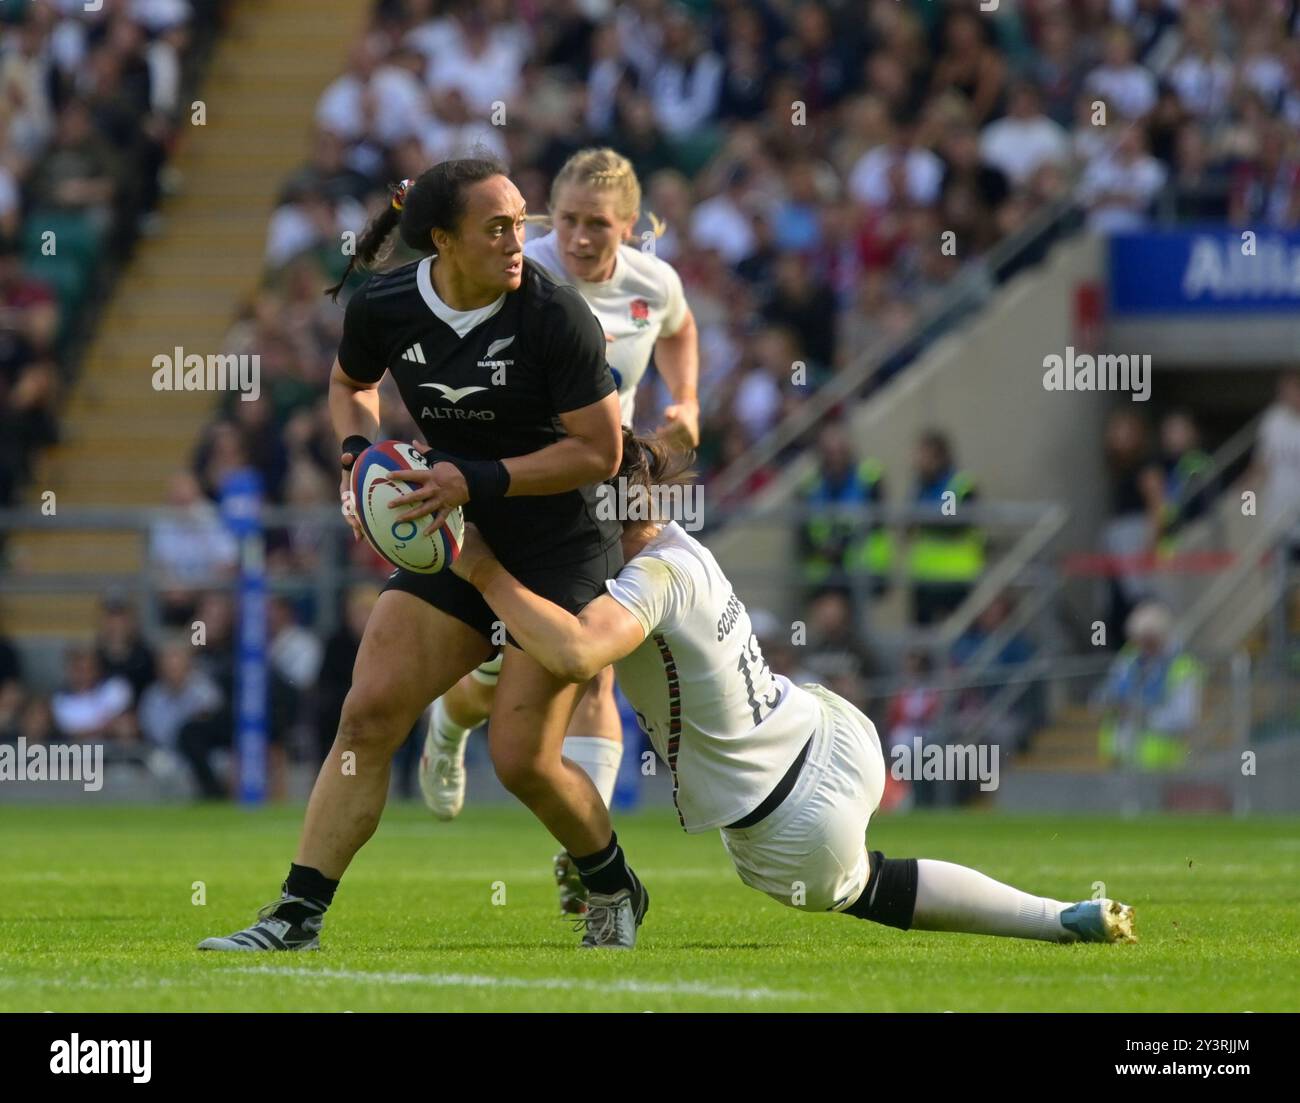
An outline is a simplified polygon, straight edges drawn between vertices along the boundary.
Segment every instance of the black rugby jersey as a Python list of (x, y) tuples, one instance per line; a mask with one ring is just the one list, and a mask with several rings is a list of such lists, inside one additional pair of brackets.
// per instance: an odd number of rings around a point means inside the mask
[[(431, 278), (432, 257), (372, 277), (355, 292), (347, 305), (338, 358), (344, 373), (361, 382), (377, 382), (387, 370), (394, 377), (404, 402), (430, 446), (466, 459), (501, 459), (535, 452), (566, 435), (557, 415), (597, 402), (617, 389), (606, 362), (603, 330), (579, 293), (524, 257), (521, 286), (485, 308), (468, 312), (453, 311), (436, 295)], [(575, 562), (601, 553), (618, 541), (622, 530), (618, 520), (597, 517), (595, 484), (556, 495), (511, 497), (466, 504), (465, 517), (476, 524), (506, 567)]]

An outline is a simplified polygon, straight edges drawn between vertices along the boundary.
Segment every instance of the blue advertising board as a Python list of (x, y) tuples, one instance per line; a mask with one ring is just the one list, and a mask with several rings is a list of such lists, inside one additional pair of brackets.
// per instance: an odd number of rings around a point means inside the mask
[(1109, 238), (1109, 309), (1112, 316), (1152, 314), (1217, 314), (1284, 313), (1300, 309), (1300, 231), (1280, 231), (1219, 226), (1118, 234)]

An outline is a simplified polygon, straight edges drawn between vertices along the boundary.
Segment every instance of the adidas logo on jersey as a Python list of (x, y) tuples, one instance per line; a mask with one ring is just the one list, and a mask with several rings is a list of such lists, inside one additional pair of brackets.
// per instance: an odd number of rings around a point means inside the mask
[(424, 354), (419, 342), (410, 347), (402, 354), (401, 359), (423, 365), (427, 363)]

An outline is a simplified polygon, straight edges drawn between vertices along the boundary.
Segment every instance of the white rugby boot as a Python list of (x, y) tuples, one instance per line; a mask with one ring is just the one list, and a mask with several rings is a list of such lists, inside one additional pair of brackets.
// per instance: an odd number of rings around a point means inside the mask
[(450, 821), (460, 813), (464, 804), (466, 785), (464, 759), (466, 739), (454, 746), (445, 742), (437, 736), (431, 715), (418, 770), (418, 782), (425, 803), (439, 821)]

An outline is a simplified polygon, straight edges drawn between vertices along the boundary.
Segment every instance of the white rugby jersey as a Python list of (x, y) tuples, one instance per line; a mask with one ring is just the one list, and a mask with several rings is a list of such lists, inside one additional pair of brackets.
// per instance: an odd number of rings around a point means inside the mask
[(572, 284), (586, 300), (602, 326), (607, 337), (606, 356), (618, 388), (623, 424), (632, 425), (637, 385), (645, 373), (657, 339), (677, 333), (685, 319), (687, 310), (681, 279), (673, 267), (657, 257), (626, 244), (619, 246), (611, 279), (594, 283), (572, 277), (562, 263), (557, 235), (553, 232), (525, 243), (524, 254), (548, 270), (558, 282)]
[(640, 647), (614, 665), (619, 684), (636, 711), (641, 726), (671, 770), (678, 815), (686, 831), (697, 833), (731, 824), (752, 812), (775, 788), (819, 723), (820, 707), (816, 698), (767, 667), (744, 606), (709, 551), (672, 521), (606, 585), (610, 595), (636, 617), (648, 635)]

